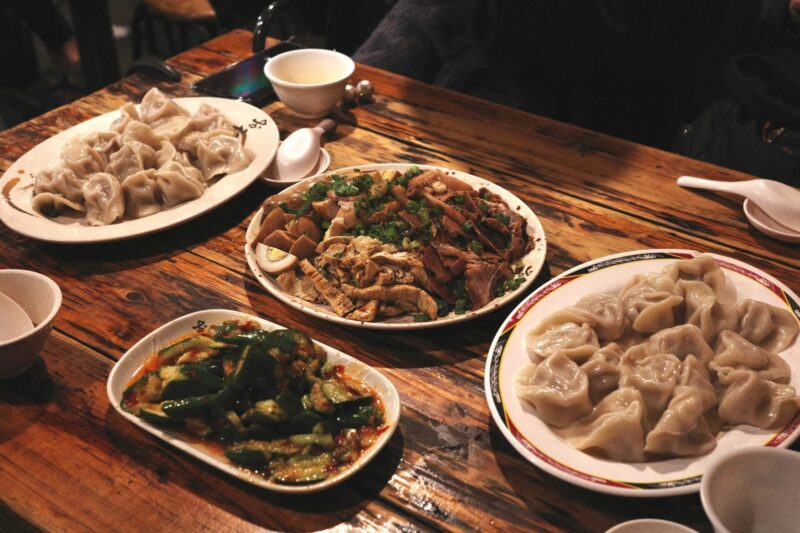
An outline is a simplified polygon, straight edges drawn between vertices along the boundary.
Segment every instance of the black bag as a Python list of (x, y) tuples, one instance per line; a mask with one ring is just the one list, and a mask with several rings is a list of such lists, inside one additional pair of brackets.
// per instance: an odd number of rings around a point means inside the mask
[(742, 55), (731, 58), (726, 68), (725, 79), (734, 97), (710, 106), (700, 113), (694, 123), (683, 131), (676, 143), (676, 151), (680, 154), (762, 177), (778, 180), (796, 186), (800, 185), (800, 75), (786, 68), (782, 68), (763, 56), (753, 55)]

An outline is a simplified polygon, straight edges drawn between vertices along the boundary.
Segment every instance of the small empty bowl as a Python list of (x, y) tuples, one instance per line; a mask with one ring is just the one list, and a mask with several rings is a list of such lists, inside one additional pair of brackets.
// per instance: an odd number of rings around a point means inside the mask
[(675, 522), (657, 519), (638, 519), (625, 522), (617, 525), (607, 530), (606, 533), (697, 533), (696, 530), (687, 527)]
[(44, 345), (50, 333), (53, 320), (61, 306), (62, 298), (61, 290), (55, 282), (46, 276), (32, 271), (10, 269), (0, 270), (0, 292), (18, 304), (31, 320), (34, 328), (16, 337), (0, 342), (0, 379), (10, 378), (20, 374), (29, 368)]
[(797, 531), (800, 523), (800, 508), (798, 504), (800, 492), (800, 453), (789, 450), (769, 447), (749, 447), (731, 451), (721, 455), (707, 467), (701, 482), (701, 498), (704, 509), (715, 530), (720, 533)]
[(355, 65), (351, 58), (338, 52), (324, 49), (301, 49), (282, 53), (268, 60), (264, 67), (264, 72), (282, 103), (298, 116), (302, 118), (318, 118), (324, 116), (342, 99), (347, 81), (354, 71)]

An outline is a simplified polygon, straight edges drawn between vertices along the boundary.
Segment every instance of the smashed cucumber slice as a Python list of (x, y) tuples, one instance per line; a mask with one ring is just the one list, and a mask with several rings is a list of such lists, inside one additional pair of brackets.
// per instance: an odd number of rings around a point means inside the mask
[(162, 409), (160, 404), (148, 404), (139, 407), (138, 416), (144, 420), (157, 426), (170, 428), (181, 427), (184, 425), (184, 421), (180, 419), (172, 418), (165, 414)]
[(336, 462), (331, 453), (324, 453), (317, 456), (308, 456), (302, 455), (293, 457), (273, 473), (270, 479), (276, 482), (286, 484), (305, 484), (324, 480), (328, 478)]
[(183, 354), (191, 350), (205, 350), (220, 349), (213, 346), (226, 346), (223, 344), (219, 343), (213, 339), (202, 335), (196, 335), (181, 340), (158, 351), (158, 356), (163, 363), (170, 364), (176, 361)]
[(312, 433), (310, 434), (296, 434), (289, 437), (289, 439), (292, 443), (304, 446), (316, 445), (326, 449), (333, 449), (335, 445), (333, 437), (331, 434), (318, 434)]
[(303, 449), (302, 445), (295, 444), (286, 439), (269, 441), (255, 440), (244, 441), (234, 444), (225, 449), (224, 454), (228, 459), (236, 464), (250, 468), (260, 468), (265, 466), (273, 459), (279, 457), (289, 457), (301, 453)]
[(335, 421), (341, 426), (347, 428), (357, 428), (367, 426), (377, 427), (384, 423), (384, 413), (379, 409), (371, 405), (369, 406), (359, 406), (354, 412), (337, 414)]
[(208, 405), (214, 395), (207, 395), (197, 396), (174, 400), (169, 400), (162, 402), (161, 406), (163, 413), (172, 418), (186, 418), (205, 414), (208, 410)]
[(326, 381), (321, 384), (321, 390), (325, 397), (338, 407), (346, 407), (364, 405), (368, 405), (372, 403), (373, 399), (373, 395), (358, 396), (354, 394), (343, 384), (331, 381)]

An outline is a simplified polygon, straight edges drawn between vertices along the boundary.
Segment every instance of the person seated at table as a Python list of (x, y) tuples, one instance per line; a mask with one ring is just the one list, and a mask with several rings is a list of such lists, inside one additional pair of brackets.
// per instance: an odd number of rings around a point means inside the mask
[[(789, 0), (762, 0), (758, 3), (729, 0), (673, 0), (669, 1), (609, 0), (400, 0), (353, 56), (357, 61), (511, 106), (644, 143), (665, 147), (671, 144), (679, 123), (685, 122), (724, 91), (721, 72), (728, 54), (748, 44), (741, 32), (729, 32), (730, 43), (717, 43), (721, 28), (751, 25), (748, 20), (768, 21), (783, 29), (791, 26)], [(715, 94), (705, 94), (702, 102), (694, 101), (711, 79)], [(794, 11), (800, 3), (790, 0)]]
[[(3, 118), (6, 126), (37, 115), (50, 108), (70, 101), (82, 93), (82, 81), (79, 68), (80, 56), (74, 34), (68, 21), (51, 0), (4, 0), (0, 5), (0, 68), (5, 74), (1, 85)], [(42, 73), (33, 48), (31, 32), (38, 36), (49, 52), (52, 68)]]

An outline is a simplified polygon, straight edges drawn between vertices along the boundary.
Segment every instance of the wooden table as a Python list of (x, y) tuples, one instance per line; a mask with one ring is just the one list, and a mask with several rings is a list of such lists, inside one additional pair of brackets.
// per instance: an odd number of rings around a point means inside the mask
[[(663, 499), (626, 499), (587, 491), (550, 476), (523, 460), (508, 444), (490, 418), (483, 389), (484, 364), (491, 338), (512, 306), (465, 324), (413, 333), (384, 333), (343, 327), (307, 316), (267, 295), (246, 267), (242, 247), (246, 225), (262, 199), (272, 192), (264, 183), (254, 183), (245, 193), (198, 220), (152, 236), (95, 246), (61, 246), (33, 241), (6, 230), (0, 234), (0, 266), (38, 270), (57, 280), (65, 300), (48, 345), (31, 372), (0, 384), (0, 530), (111, 530), (240, 531), (259, 527), (304, 531), (340, 526), (345, 528), (600, 531), (622, 521), (640, 517), (672, 518), (700, 530), (710, 530), (697, 495)], [(739, 180), (744, 175), (451, 92), (360, 65), (352, 79), (370, 78), (376, 89), (375, 101), (350, 110), (327, 145), (335, 167), (372, 162), (404, 161), (445, 165), (494, 180), (525, 200), (542, 221), (548, 241), (547, 267), (552, 275), (590, 259), (617, 252), (646, 248), (689, 248), (734, 256), (774, 275), (795, 290), (800, 289), (800, 250), (757, 234), (747, 225), (737, 201), (682, 190), (673, 183), (682, 174)], [(399, 389), (403, 406), (400, 427), (386, 449), (368, 467), (334, 491), (305, 497), (281, 495), (257, 489), (212, 469), (137, 429), (117, 414), (107, 401), (105, 383), (112, 365), (135, 341), (169, 320), (203, 308), (236, 308), (297, 328), (382, 370)], [(191, 96), (191, 81), (249, 54), (251, 34), (235, 31), (170, 60), (184, 75), (180, 83), (156, 82), (136, 75), (0, 135), (0, 167), (5, 170), (19, 156), (58, 131), (142, 97), (153, 83), (172, 96)], [(266, 108), (285, 134), (310, 122), (296, 119), (277, 101)]]

